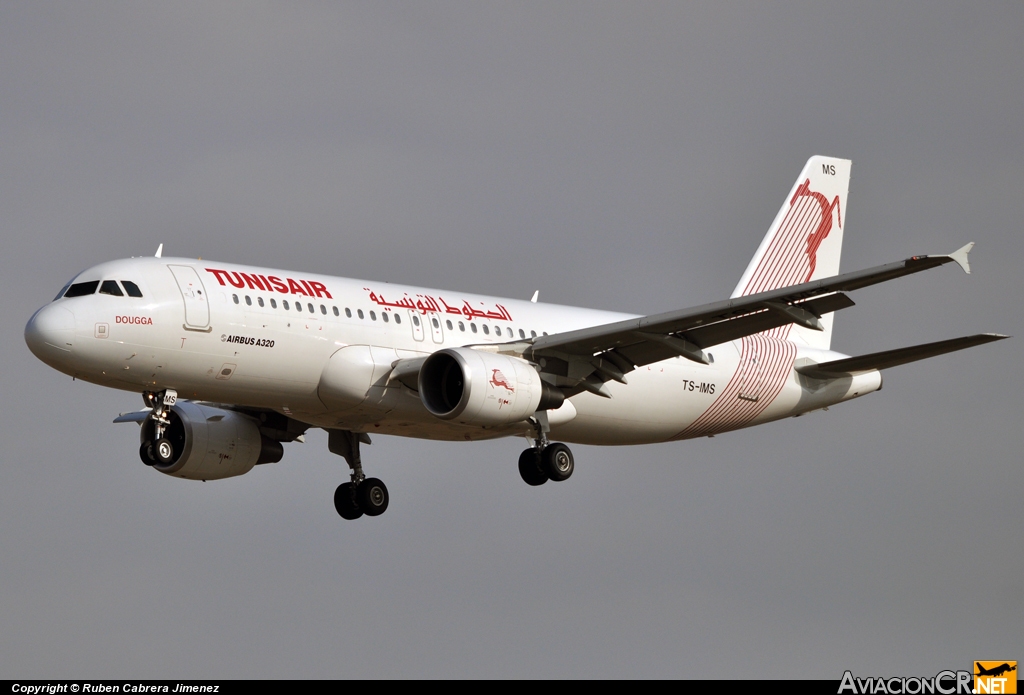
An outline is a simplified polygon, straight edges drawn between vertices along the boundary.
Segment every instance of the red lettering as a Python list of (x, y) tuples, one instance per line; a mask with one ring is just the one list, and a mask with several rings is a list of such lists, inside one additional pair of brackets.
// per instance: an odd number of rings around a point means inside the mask
[(223, 286), (225, 285), (225, 281), (223, 276), (226, 276), (226, 271), (221, 270), (217, 269), (207, 268), (205, 269), (215, 275), (220, 285)]
[(306, 288), (308, 296), (312, 297), (316, 296), (313, 290), (309, 284), (306, 280), (301, 280), (302, 285)]
[(268, 281), (268, 286), (271, 286), (279, 292), (287, 294), (289, 291), (287, 286), (276, 276), (269, 276)]
[(254, 273), (254, 277), (258, 277), (262, 280), (265, 287), (267, 291), (272, 291), (273, 289), (270, 284), (269, 280), (263, 275), (256, 276)]
[(288, 277), (288, 282), (290, 290), (292, 294), (300, 294), (307, 297), (307, 293), (303, 289), (301, 285), (294, 280)]
[(244, 280), (250, 289), (257, 289), (264, 290), (266, 289), (261, 281), (258, 277), (253, 277), (246, 273), (241, 273), (241, 276)]
[(235, 287), (243, 290), (245, 286), (244, 282), (237, 272), (226, 272), (226, 276), (231, 285)]
[(322, 283), (315, 281), (310, 281), (311, 286), (315, 291), (315, 296), (320, 297), (325, 297), (328, 299), (332, 299), (331, 294), (327, 291), (326, 287)]

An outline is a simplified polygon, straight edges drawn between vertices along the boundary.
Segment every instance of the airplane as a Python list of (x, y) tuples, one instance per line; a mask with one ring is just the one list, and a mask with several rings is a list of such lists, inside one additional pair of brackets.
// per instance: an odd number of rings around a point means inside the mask
[(1016, 670), (1016, 665), (1011, 666), (1008, 662), (1006, 662), (990, 669), (987, 669), (981, 666), (979, 662), (975, 662), (978, 671), (973, 675), (980, 676), (993, 676), (997, 677)]
[(139, 456), (144, 464), (170, 476), (201, 481), (234, 477), (282, 459), (285, 443), (301, 441), (310, 427), (327, 430), (329, 451), (344, 458), (352, 472), (335, 492), (335, 511), (347, 520), (380, 515), (389, 507), (389, 492), (381, 480), (364, 475), (360, 450), (372, 433), (460, 442), (524, 435), (531, 444), (518, 458), (519, 475), (531, 487), (571, 477), (575, 458), (565, 442), (598, 445), (631, 445), (706, 437), (822, 409), (881, 389), (883, 369), (1006, 338), (1000, 334), (980, 334), (854, 357), (830, 350), (834, 313), (854, 305), (847, 292), (953, 262), (969, 273), (969, 244), (948, 255), (921, 255), (860, 271), (838, 274), (851, 161), (817, 155), (809, 159), (729, 299), (686, 309), (643, 316), (549, 304), (487, 296), (185, 258), (145, 257), (104, 262), (79, 273), (29, 319), (24, 333), (27, 346), (43, 362), (75, 379), (142, 394), (145, 408), (113, 420), (141, 424)]

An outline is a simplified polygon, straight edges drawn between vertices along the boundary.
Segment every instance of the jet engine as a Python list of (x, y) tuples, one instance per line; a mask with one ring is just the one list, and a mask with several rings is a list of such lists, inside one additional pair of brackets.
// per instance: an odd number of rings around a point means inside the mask
[(419, 371), (418, 382), (421, 401), (428, 411), (440, 418), (470, 425), (503, 425), (525, 420), (539, 410), (558, 408), (564, 400), (562, 392), (543, 381), (537, 371), (530, 363), (518, 358), (466, 348), (453, 348), (439, 350), (426, 359)]
[(169, 411), (170, 426), (165, 430), (163, 437), (174, 448), (169, 463), (161, 463), (146, 449), (153, 446), (155, 424), (151, 417), (144, 421), (141, 432), (143, 460), (157, 470), (171, 476), (197, 480), (213, 480), (241, 475), (251, 470), (256, 464), (279, 462), (283, 456), (283, 448), (280, 442), (268, 438), (262, 435), (255, 420), (241, 413), (179, 400)]

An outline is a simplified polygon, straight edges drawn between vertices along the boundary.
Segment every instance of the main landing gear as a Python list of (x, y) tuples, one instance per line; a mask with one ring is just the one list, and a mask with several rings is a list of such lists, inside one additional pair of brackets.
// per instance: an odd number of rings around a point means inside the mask
[(144, 423), (144, 431), (148, 431), (148, 426), (153, 428), (152, 434), (145, 439), (140, 448), (140, 457), (143, 463), (150, 466), (156, 465), (164, 466), (174, 462), (176, 453), (174, 445), (170, 439), (164, 436), (171, 423), (170, 418), (170, 410), (176, 401), (176, 391), (172, 389), (167, 389), (159, 392), (144, 392), (143, 397), (145, 404), (153, 409), (148, 417), (149, 422)]
[(362, 516), (379, 516), (388, 508), (389, 496), (386, 486), (381, 480), (374, 478), (366, 478), (362, 468), (359, 447), (360, 443), (371, 444), (369, 436), (364, 433), (356, 433), (345, 430), (329, 430), (329, 446), (330, 452), (343, 456), (352, 470), (350, 482), (341, 484), (335, 491), (334, 501), (337, 512), (343, 518), (349, 520), (357, 519)]
[(523, 451), (519, 458), (519, 472), (524, 481), (530, 486), (540, 486), (549, 480), (564, 481), (572, 475), (574, 468), (574, 460), (570, 448), (562, 443), (549, 443), (547, 439), (548, 426), (547, 413), (542, 411), (530, 420), (537, 433), (533, 447)]

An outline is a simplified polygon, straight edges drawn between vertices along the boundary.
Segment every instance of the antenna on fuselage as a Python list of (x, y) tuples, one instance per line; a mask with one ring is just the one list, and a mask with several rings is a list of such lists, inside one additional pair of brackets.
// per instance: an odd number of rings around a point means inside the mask
[(156, 252), (154, 255), (158, 258), (162, 257), (163, 245), (164, 244), (160, 243)]
[(533, 303), (537, 303), (539, 296), (539, 290), (535, 290), (535, 291), (530, 301)]

